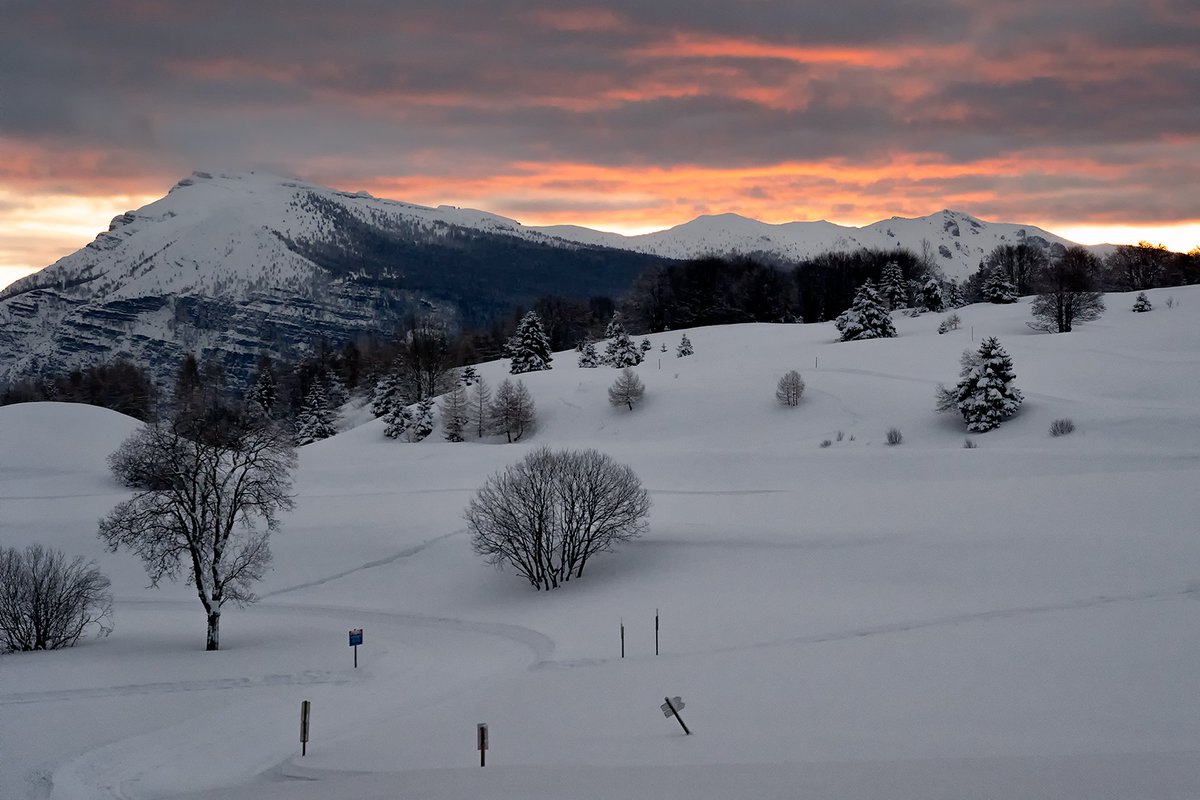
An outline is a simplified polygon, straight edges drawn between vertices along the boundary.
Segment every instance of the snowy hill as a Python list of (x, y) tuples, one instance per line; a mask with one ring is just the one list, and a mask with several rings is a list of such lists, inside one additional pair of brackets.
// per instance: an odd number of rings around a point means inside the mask
[[(826, 252), (846, 252), (863, 248), (887, 250), (903, 248), (920, 255), (927, 246), (931, 258), (947, 277), (961, 280), (976, 270), (986, 255), (999, 245), (1036, 244), (1044, 248), (1073, 245), (1070, 241), (1034, 226), (983, 221), (967, 214), (947, 209), (925, 217), (913, 218), (892, 217), (860, 228), (838, 225), (825, 221), (770, 224), (732, 214), (703, 216), (668, 230), (628, 237), (571, 226), (557, 226), (537, 228), (544, 233), (589, 244), (625, 249), (677, 259), (714, 255), (763, 253), (788, 262), (811, 258)], [(1088, 248), (1102, 256), (1111, 250), (1110, 245)]]
[[(387, 441), (375, 420), (301, 450), (297, 508), (271, 543), (277, 559), (255, 606), (225, 613), (220, 653), (203, 653), (203, 612), (188, 586), (150, 590), (133, 556), (101, 551), (95, 521), (125, 494), (104, 472), (103, 458), (133, 423), (104, 409), (42, 404), (0, 407), (0, 541), (9, 546), (40, 541), (97, 559), (114, 580), (117, 630), (65, 652), (0, 656), (0, 797), (321, 800), (384, 798), (844, 798), (848, 800), (1178, 798), (1200, 796), (1200, 696), (1195, 691), (1200, 499), (1200, 287), (1152, 290), (1153, 313), (1131, 314), (1133, 295), (1109, 294), (1106, 315), (1063, 336), (1028, 330), (1028, 303), (962, 308), (963, 329), (938, 336), (938, 315), (896, 318), (900, 338), (838, 344), (832, 325), (746, 325), (688, 330), (696, 355), (680, 360), (657, 349), (678, 343), (679, 331), (650, 337), (656, 348), (637, 370), (646, 385), (646, 402), (633, 411), (608, 405), (614, 369), (578, 370), (572, 353), (556, 354), (553, 370), (522, 376), (537, 403), (539, 427), (529, 441), (513, 444)], [(543, 594), (474, 556), (460, 512), (486, 476), (540, 445), (597, 448), (637, 470), (652, 498), (650, 529), (643, 538), (597, 558), (582, 579)], [(932, 412), (935, 385), (956, 379), (959, 352), (995, 334), (1009, 351), (1026, 400), (1018, 414), (965, 450), (962, 419)], [(774, 382), (789, 368), (800, 369), (808, 386), (798, 409), (777, 405)], [(300, 757), (296, 717), (303, 698), (314, 703), (313, 739)], [(664, 696), (682, 695), (691, 737), (658, 710)], [(475, 723), (490, 724), (488, 767), (478, 768)], [(353, 669), (345, 631), (364, 627), (359, 669)], [(1076, 422), (1074, 434), (1052, 439), (1047, 428), (1062, 416)], [(506, 374), (504, 362), (480, 367), (493, 386)], [(661, 656), (654, 656), (654, 610), (661, 612)], [(883, 443), (890, 427), (903, 431), (903, 445)], [(623, 620), (628, 654), (620, 658), (618, 631)]]
[(186, 353), (221, 359), (232, 378), (241, 378), (259, 352), (293, 358), (322, 336), (337, 345), (365, 334), (389, 335), (411, 313), (442, 315), (450, 323), (480, 324), (545, 294), (618, 295), (656, 258), (626, 251), (608, 250), (553, 238), (496, 215), (449, 207), (431, 208), (335, 190), (298, 181), (258, 174), (213, 175), (198, 172), (178, 183), (163, 199), (114, 218), (109, 230), (82, 249), (0, 291), (0, 378), (65, 370), (103, 358), (124, 357), (168, 377)]
[(163, 199), (117, 217), (91, 244), (0, 291), (0, 379), (64, 371), (102, 359), (128, 357), (168, 381), (180, 359), (189, 353), (221, 359), (233, 380), (244, 377), (260, 351), (293, 359), (321, 336), (336, 344), (367, 334), (388, 334), (412, 313), (442, 315), (453, 323), (483, 324), (545, 294), (620, 297), (648, 265), (698, 256), (759, 253), (790, 262), (832, 250), (904, 247), (921, 254), (923, 246), (948, 277), (966, 277), (997, 244), (1034, 242), (1051, 247), (1067, 241), (1032, 226), (984, 222), (951, 210), (918, 219), (893, 218), (859, 229), (819, 221), (770, 225), (730, 214), (702, 217), (666, 231), (631, 237), (568, 226), (533, 228), (487, 212), (443, 206), (434, 209), (262, 174), (196, 174), (180, 181)]

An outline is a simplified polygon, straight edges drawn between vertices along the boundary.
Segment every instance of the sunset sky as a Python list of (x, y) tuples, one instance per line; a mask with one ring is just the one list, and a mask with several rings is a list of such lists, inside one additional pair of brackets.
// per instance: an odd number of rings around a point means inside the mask
[(85, 245), (115, 215), (155, 199), (190, 171), (263, 170), (422, 204), (474, 206), (534, 224), (573, 223), (630, 233), (664, 228), (706, 213), (731, 211), (772, 222), (819, 218), (856, 226), (894, 215), (917, 216), (948, 207), (991, 220), (1036, 224), (1081, 242), (1152, 240), (1183, 251), (1200, 244), (1200, 5), (1194, 0), (925, 0), (569, 2), (259, 0), (235, 3), (8, 0), (0, 23), (0, 286)]

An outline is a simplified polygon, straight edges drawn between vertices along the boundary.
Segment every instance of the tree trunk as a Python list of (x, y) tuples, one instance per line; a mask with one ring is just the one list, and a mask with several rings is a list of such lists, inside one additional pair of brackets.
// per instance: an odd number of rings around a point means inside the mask
[(219, 636), (220, 610), (215, 610), (208, 614), (206, 645), (206, 651), (215, 651), (219, 650)]

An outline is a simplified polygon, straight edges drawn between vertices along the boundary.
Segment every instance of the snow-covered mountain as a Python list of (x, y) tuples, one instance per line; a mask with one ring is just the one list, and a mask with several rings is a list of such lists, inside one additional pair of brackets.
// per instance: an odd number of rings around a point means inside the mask
[(986, 222), (949, 210), (917, 219), (892, 218), (860, 229), (813, 221), (771, 225), (731, 214), (705, 216), (665, 231), (632, 237), (569, 226), (529, 227), (495, 214), (446, 206), (433, 208), (342, 191), (290, 179), (252, 173), (214, 175), (198, 171), (178, 183), (161, 200), (114, 218), (109, 229), (82, 249), (0, 291), (0, 379), (43, 372), (58, 372), (100, 359), (126, 357), (166, 376), (186, 353), (219, 358), (236, 380), (261, 352), (292, 358), (323, 336), (335, 344), (368, 334), (388, 334), (413, 312), (440, 314), (453, 323), (482, 324), (544, 294), (620, 296), (650, 264), (705, 255), (762, 254), (787, 263), (829, 251), (902, 247), (929, 254), (948, 277), (965, 278), (997, 244), (1031, 242), (1051, 246), (1070, 243), (1036, 227)]
[[(905, 248), (919, 255), (926, 251), (947, 277), (961, 280), (977, 269), (982, 259), (998, 245), (1032, 243), (1042, 247), (1069, 246), (1075, 243), (1032, 225), (986, 222), (965, 213), (947, 209), (927, 216), (915, 218), (894, 217), (859, 228), (822, 221), (770, 224), (733, 214), (706, 215), (666, 230), (630, 237), (614, 233), (604, 233), (574, 226), (556, 226), (537, 228), (543, 233), (588, 244), (627, 249), (674, 259), (685, 259), (708, 255), (745, 254), (761, 253), (786, 262), (800, 261), (827, 252), (855, 251), (862, 248), (888, 250)], [(1101, 256), (1111, 249), (1108, 245), (1092, 248)]]

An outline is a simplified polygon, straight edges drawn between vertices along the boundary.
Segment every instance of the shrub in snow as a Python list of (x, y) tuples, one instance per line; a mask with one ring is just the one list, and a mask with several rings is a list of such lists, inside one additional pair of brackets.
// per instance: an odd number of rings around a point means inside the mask
[(1133, 305), (1131, 310), (1135, 312), (1147, 312), (1152, 311), (1152, 305), (1144, 291), (1138, 294)]
[(19, 651), (50, 650), (73, 646), (90, 629), (95, 629), (97, 637), (107, 635), (112, 629), (112, 599), (109, 579), (99, 571), (94, 561), (86, 562), (79, 556), (69, 562), (62, 551), (33, 544), (22, 550), (0, 546), (0, 653)]
[(518, 325), (517, 331), (508, 343), (507, 350), (511, 360), (510, 374), (518, 374), (551, 369), (552, 354), (548, 338), (545, 333), (540, 316), (535, 312), (531, 311), (526, 313)]
[(805, 384), (799, 372), (795, 370), (790, 370), (780, 378), (777, 384), (776, 397), (781, 404), (792, 407), (798, 406), (805, 388)]
[(890, 446), (895, 446), (901, 444), (903, 441), (903, 437), (901, 431), (897, 428), (893, 427), (888, 430), (886, 436), (886, 443)]
[(861, 286), (856, 294), (851, 307), (836, 318), (835, 327), (841, 334), (841, 341), (848, 341), (881, 338), (892, 338), (897, 335), (892, 319), (871, 282), (868, 281)]
[(1049, 429), (1049, 435), (1052, 437), (1058, 437), (1070, 434), (1075, 430), (1075, 426), (1073, 422), (1070, 418), (1061, 418), (1053, 421)]
[(937, 410), (959, 410), (971, 432), (985, 432), (998, 426), (1002, 420), (1015, 413), (1023, 399), (1022, 394), (1013, 384), (1015, 378), (1011, 358), (995, 337), (986, 337), (977, 352), (966, 350), (961, 357), (960, 381), (953, 390), (941, 385), (937, 388)]
[(533, 400), (525, 384), (519, 380), (515, 382), (505, 378), (498, 388), (489, 409), (490, 432), (505, 434), (509, 443), (519, 441), (523, 435), (534, 428), (536, 419)]
[(1165, 302), (1167, 309), (1170, 310), (1174, 308), (1178, 304), (1173, 295), (1170, 295)]
[(668, 349), (666, 344), (665, 341), (661, 343), (660, 348), (660, 352), (664, 353), (668, 352)]
[(539, 590), (549, 590), (582, 575), (587, 562), (594, 554), (612, 549), (614, 545), (634, 539), (645, 530), (650, 498), (632, 468), (615, 463), (610, 457), (594, 450), (556, 452), (543, 447), (528, 454), (524, 459), (491, 476), (471, 500), (464, 515), (472, 535), (473, 550), (498, 567), (509, 567)]
[(963, 444), (963, 449), (975, 449), (978, 445), (973, 440), (969, 438), (965, 438)]
[(819, 446), (822, 448), (827, 448), (832, 445), (832, 441), (828, 439), (821, 441)]
[(836, 435), (836, 441), (840, 442), (843, 441), (844, 435), (843, 431), (839, 430)]
[(937, 329), (938, 334), (943, 334), (953, 330), (957, 330), (961, 325), (961, 319), (957, 313), (952, 313), (941, 321)]
[(682, 334), (680, 343), (676, 349), (676, 357), (686, 357), (694, 354), (693, 346), (689, 338), (686, 334)]
[(629, 411), (633, 409), (635, 403), (640, 402), (644, 394), (644, 386), (638, 375), (626, 366), (622, 371), (614, 383), (608, 390), (608, 397), (611, 404), (616, 405), (628, 405)]

